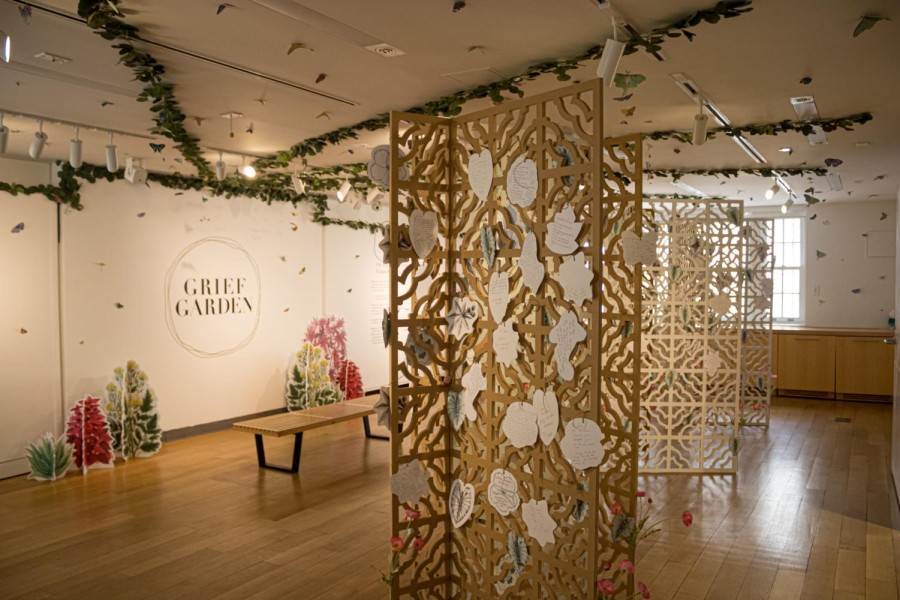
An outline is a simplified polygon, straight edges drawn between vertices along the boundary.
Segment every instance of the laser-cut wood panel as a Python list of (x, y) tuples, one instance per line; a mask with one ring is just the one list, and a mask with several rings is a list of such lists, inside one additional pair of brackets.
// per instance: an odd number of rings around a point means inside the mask
[(772, 307), (774, 254), (773, 243), (774, 220), (770, 219), (746, 219), (743, 228), (745, 267), (743, 277), (743, 312), (741, 395), (741, 425), (768, 427), (772, 386), (772, 348), (773, 344), (772, 327), (773, 320)]
[(643, 272), (643, 316), (640, 447), (641, 470), (645, 472), (682, 472), (735, 473), (737, 466), (741, 360), (741, 331), (743, 240), (741, 228), (743, 208), (742, 201), (707, 201), (661, 200), (644, 202), (644, 230), (658, 232), (658, 257), (653, 266), (645, 265)]
[[(636, 490), (639, 363), (640, 271), (623, 263), (620, 234), (640, 231), (641, 142), (637, 136), (603, 142), (602, 93), (599, 81), (592, 81), (453, 119), (440, 119), (405, 113), (392, 114), (391, 309), (392, 426), (406, 425), (392, 440), (392, 470), (418, 459), (431, 475), (431, 494), (420, 503), (403, 504), (393, 496), (393, 530), (398, 536), (406, 527), (404, 506), (417, 506), (424, 515), (414, 523), (427, 543), (425, 552), (405, 566), (391, 587), (396, 598), (593, 598), (596, 578), (610, 576), (602, 565), (634, 556), (625, 541), (612, 542), (608, 506), (616, 500), (630, 511)], [(561, 418), (553, 441), (519, 449), (513, 446), (501, 428), (509, 408), (538, 390), (556, 392)], [(550, 226), (565, 207), (571, 207), (581, 227), (575, 252), (582, 252), (593, 278), (589, 297), (579, 306), (565, 298), (559, 275), (560, 265), (572, 255), (558, 254), (546, 246)], [(520, 508), (504, 516), (487, 501), (491, 472), (500, 467), (515, 476), (521, 502), (545, 500), (556, 525), (553, 542), (542, 546), (529, 533)], [(567, 423), (582, 417), (600, 424), (605, 455), (599, 468), (574, 469), (559, 447)], [(503, 319), (489, 310), (489, 281), (493, 272), (509, 275), (510, 302), (504, 316), (517, 333), (521, 352), (509, 366), (500, 363), (491, 345)], [(399, 247), (399, 230), (416, 208), (438, 214), (439, 246), (423, 259)], [(462, 377), (475, 362), (482, 366), (487, 386), (475, 400), (476, 420), (465, 420), (458, 431), (448, 422), (447, 395), (463, 391)], [(572, 377), (562, 378), (550, 332), (568, 310), (588, 334), (571, 355)], [(507, 198), (507, 174), (520, 155), (536, 162), (538, 187), (533, 205), (516, 206)], [(455, 479), (475, 486), (473, 516), (461, 528), (453, 528), (448, 517), (448, 490)], [(466, 298), (480, 307), (474, 330), (460, 340), (449, 336), (446, 317), (454, 298)], [(490, 150), (494, 169), (490, 195), (479, 201), (468, 182), (470, 154)], [(537, 257), (547, 271), (536, 294), (523, 283), (522, 248), (529, 232), (537, 238)], [(422, 329), (435, 341), (423, 364), (404, 343), (410, 330)], [(509, 534), (526, 542), (529, 560), (518, 573), (508, 556)], [(492, 267), (482, 252), (482, 228), (487, 226), (498, 247)], [(633, 582), (616, 573), (621, 599), (633, 588)], [(408, 298), (411, 308), (408, 318), (400, 319), (396, 308)], [(412, 382), (409, 389), (398, 389), (398, 373)], [(404, 165), (412, 173), (406, 182), (397, 177)], [(402, 394), (411, 398), (400, 411), (396, 399)]]

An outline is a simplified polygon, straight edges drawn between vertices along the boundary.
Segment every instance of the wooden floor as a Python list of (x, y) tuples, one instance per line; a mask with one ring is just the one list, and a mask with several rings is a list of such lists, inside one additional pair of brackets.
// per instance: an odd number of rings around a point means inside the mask
[[(361, 422), (348, 422), (305, 436), (300, 477), (257, 469), (251, 436), (227, 431), (167, 444), (160, 455), (82, 477), (74, 473), (54, 484), (33, 483), (21, 477), (0, 482), (0, 598), (227, 598), (384, 599), (388, 594), (374, 568), (386, 565), (389, 532), (388, 443), (363, 438)], [(883, 405), (777, 399), (771, 429), (745, 429), (739, 477), (643, 476), (641, 483), (662, 515), (679, 515), (686, 507), (695, 514), (695, 525), (687, 530), (677, 522), (639, 551), (638, 578), (650, 583), (653, 600), (731, 599), (818, 600), (897, 599), (900, 562), (900, 518), (889, 483), (890, 408)], [(269, 442), (269, 460), (289, 461), (291, 442)]]

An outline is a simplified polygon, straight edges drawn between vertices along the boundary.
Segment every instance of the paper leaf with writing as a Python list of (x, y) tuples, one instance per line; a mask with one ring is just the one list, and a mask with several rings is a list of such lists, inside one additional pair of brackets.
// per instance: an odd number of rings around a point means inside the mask
[(568, 310), (561, 316), (558, 323), (551, 331), (549, 337), (549, 341), (557, 345), (554, 350), (554, 358), (556, 359), (559, 376), (566, 381), (572, 380), (574, 376), (574, 369), (570, 361), (571, 356), (576, 344), (585, 340), (587, 336), (587, 332), (582, 326), (574, 312)]
[(540, 438), (545, 445), (551, 444), (556, 437), (560, 420), (558, 400), (554, 391), (550, 390), (545, 392), (541, 390), (535, 390), (533, 398), (533, 405), (537, 414), (537, 420)]
[(473, 512), (475, 495), (474, 485), (468, 483), (464, 483), (459, 479), (455, 479), (451, 485), (449, 503), (449, 510), (451, 521), (454, 527), (458, 528), (467, 522)]
[(728, 313), (732, 305), (731, 297), (727, 294), (723, 293), (713, 297), (708, 300), (708, 307), (720, 315), (724, 315)]
[(538, 437), (537, 413), (532, 405), (524, 402), (516, 402), (508, 406), (501, 428), (503, 432), (515, 448), (522, 448), (534, 445)]
[(545, 243), (550, 250), (557, 254), (562, 255), (572, 254), (578, 247), (577, 238), (582, 228), (582, 224), (576, 221), (576, 217), (574, 211), (570, 205), (566, 205), (564, 209), (555, 215), (554, 220), (547, 225), (547, 235)]
[(489, 502), (501, 515), (506, 516), (518, 509), (521, 501), (518, 491), (518, 483), (514, 476), (509, 472), (504, 469), (494, 469), (491, 475), (491, 479), (488, 488), (488, 498)]
[(478, 317), (479, 313), (478, 304), (473, 301), (463, 297), (456, 297), (453, 300), (450, 312), (445, 318), (449, 326), (449, 335), (461, 340), (464, 336), (473, 331), (474, 324)]
[(645, 232), (642, 237), (638, 237), (633, 231), (625, 231), (621, 237), (623, 248), (624, 261), (630, 265), (638, 263), (649, 266), (655, 263), (657, 259), (657, 251), (658, 231)]
[(519, 335), (514, 329), (513, 320), (507, 320), (500, 325), (494, 332), (492, 338), (493, 349), (496, 355), (497, 361), (507, 367), (509, 367), (515, 362), (518, 357), (519, 349)]
[(603, 460), (604, 452), (601, 440), (601, 429), (594, 421), (582, 418), (575, 418), (566, 425), (563, 438), (560, 443), (560, 447), (565, 457), (574, 468), (582, 470), (598, 466)]
[(513, 162), (507, 175), (506, 184), (507, 196), (513, 204), (524, 207), (532, 205), (536, 196), (538, 186), (537, 167), (534, 161), (522, 155), (516, 158)]
[(554, 534), (556, 527), (556, 523), (549, 514), (548, 502), (545, 500), (536, 501), (532, 499), (522, 505), (522, 516), (528, 528), (529, 535), (538, 541), (541, 546), (553, 543), (555, 539)]
[(720, 354), (714, 350), (708, 349), (703, 358), (704, 368), (710, 377), (714, 376), (725, 363)]
[[(390, 187), (390, 145), (379, 145), (372, 149), (369, 161), (367, 165), (367, 172), (369, 177), (372, 181), (386, 189)], [(405, 181), (409, 179), (410, 172), (408, 164), (402, 164), (398, 169), (398, 180)], [(400, 157), (403, 157), (403, 152), (398, 150)]]
[(461, 381), (463, 386), (463, 407), (465, 416), (468, 420), (473, 421), (477, 418), (477, 414), (474, 403), (480, 393), (485, 390), (487, 386), (487, 382), (483, 372), (483, 365), (479, 362), (472, 365), (466, 374), (462, 377)]
[(434, 248), (437, 242), (438, 220), (437, 213), (430, 211), (423, 211), (420, 209), (414, 209), (409, 218), (409, 230), (412, 246), (416, 253), (421, 258), (425, 258)]
[(397, 496), (400, 503), (412, 504), (417, 502), (422, 498), (428, 495), (430, 491), (429, 486), (430, 477), (417, 459), (400, 465), (396, 473), (391, 476), (391, 489), (393, 494)]
[(448, 417), (454, 429), (458, 431), (462, 425), (465, 419), (465, 403), (462, 392), (450, 391), (448, 394), (446, 404)]
[(526, 236), (523, 243), (521, 254), (518, 264), (523, 276), (523, 280), (525, 284), (532, 292), (537, 293), (540, 286), (545, 276), (546, 270), (544, 264), (538, 259), (537, 240), (533, 232), (529, 232)]
[(494, 321), (499, 322), (504, 319), (510, 299), (509, 274), (494, 272), (491, 276), (489, 283), (488, 300), (489, 309)]
[(410, 331), (404, 344), (413, 352), (421, 366), (428, 366), (432, 364), (432, 359), (430, 353), (435, 351), (436, 342), (432, 336), (421, 329), (417, 329), (413, 331)]
[(577, 306), (581, 306), (585, 300), (589, 300), (592, 296), (591, 285), (594, 275), (592, 271), (587, 267), (583, 252), (578, 252), (572, 256), (564, 258), (559, 269), (559, 280), (563, 288), (565, 299), (571, 301)]
[(480, 201), (484, 202), (488, 197), (491, 189), (493, 177), (493, 158), (490, 150), (485, 148), (479, 153), (470, 154), (468, 165), (468, 180), (471, 188)]
[[(382, 253), (382, 261), (385, 265), (390, 263), (390, 250), (391, 236), (390, 223), (385, 227), (385, 233), (379, 244), (379, 248)], [(398, 229), (398, 246), (401, 251), (406, 251), (412, 248), (412, 243), (410, 238), (409, 229), (406, 224), (401, 224)], [(404, 263), (407, 259), (405, 258), (400, 260)]]
[(496, 243), (493, 229), (489, 226), (485, 225), (480, 229), (480, 240), (482, 253), (487, 267), (491, 269), (495, 261), (496, 255)]

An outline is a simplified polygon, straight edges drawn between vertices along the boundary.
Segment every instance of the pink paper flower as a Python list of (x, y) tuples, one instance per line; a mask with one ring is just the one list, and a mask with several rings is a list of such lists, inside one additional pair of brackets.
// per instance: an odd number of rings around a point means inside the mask
[(618, 502), (614, 502), (610, 507), (610, 511), (612, 515), (616, 515), (622, 512), (623, 509), (621, 504)]
[(693, 521), (693, 517), (691, 512), (687, 510), (683, 512), (682, 516), (682, 520), (683, 524), (687, 527), (691, 526)]
[(635, 566), (631, 561), (627, 560), (623, 560), (618, 563), (618, 568), (619, 570), (633, 574), (635, 571)]
[(421, 516), (420, 512), (412, 509), (407, 508), (405, 511), (406, 516), (407, 520), (413, 520), (417, 519)]
[(403, 551), (404, 547), (404, 543), (403, 539), (399, 536), (395, 536), (390, 539), (390, 546), (394, 552), (399, 552)]
[(418, 536), (414, 538), (413, 543), (415, 550), (420, 551), (426, 546), (425, 540)]
[(596, 583), (597, 590), (603, 595), (613, 595), (616, 591), (616, 587), (613, 581), (609, 579), (599, 579)]
[(650, 592), (648, 586), (643, 582), (638, 582), (637, 586), (642, 597), (642, 598), (646, 600), (650, 599)]
[(636, 497), (641, 498), (646, 496), (646, 492), (644, 491), (638, 491), (636, 495)]

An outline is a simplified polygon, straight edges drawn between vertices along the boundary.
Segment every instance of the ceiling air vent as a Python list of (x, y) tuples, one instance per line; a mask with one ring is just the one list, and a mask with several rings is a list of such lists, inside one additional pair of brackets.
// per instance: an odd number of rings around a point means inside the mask
[(384, 57), (394, 57), (404, 55), (405, 52), (386, 43), (380, 43), (364, 47), (365, 49)]
[[(811, 96), (790, 97), (791, 104), (798, 118), (805, 121), (818, 119), (819, 115), (814, 98)], [(821, 145), (827, 143), (827, 138), (824, 131), (821, 127), (815, 126), (813, 132), (806, 137), (811, 145)]]

